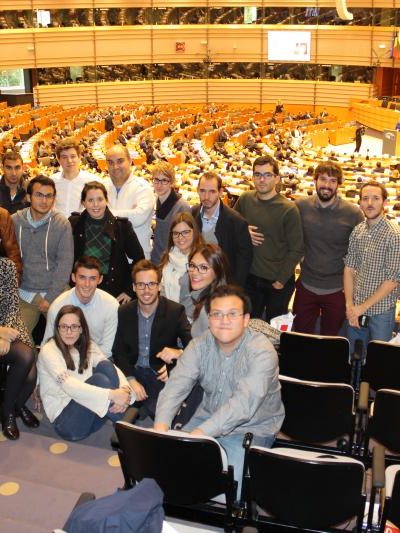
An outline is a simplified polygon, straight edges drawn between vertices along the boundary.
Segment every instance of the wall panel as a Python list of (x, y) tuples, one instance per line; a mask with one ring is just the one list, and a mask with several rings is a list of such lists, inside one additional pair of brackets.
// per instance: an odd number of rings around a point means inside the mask
[(279, 99), (284, 102), (312, 109), (315, 106), (334, 106), (346, 108), (350, 107), (350, 100), (368, 98), (373, 96), (373, 85), (350, 83), (342, 83), (284, 80), (227, 80), (223, 79), (207, 80), (165, 80), (160, 81), (101, 83), (69, 85), (47, 85), (35, 87), (35, 96), (41, 106), (62, 103), (66, 108), (86, 104), (95, 104), (101, 106), (134, 103), (159, 104), (172, 102), (179, 103), (202, 103), (209, 101), (232, 103), (253, 104), (260, 108), (274, 104)]
[(96, 64), (150, 63), (152, 59), (151, 36), (151, 27), (147, 26), (125, 26), (123, 27), (97, 27), (94, 29), (96, 52)]
[(35, 66), (35, 53), (34, 42), (32, 32), (23, 30), (2, 30), (0, 33), (0, 68), (27, 68)]
[(75, 28), (62, 28), (62, 32), (58, 28), (52, 29), (33, 29), (36, 46), (36, 66), (41, 67), (83, 65), (95, 64), (95, 46), (93, 30), (89, 28), (73, 27)]
[[(302, 26), (246, 25), (180, 25), (172, 26), (76, 27), (68, 28), (0, 30), (0, 68), (22, 67), (26, 68), (79, 65), (109, 64), (199, 62), (209, 56), (213, 62), (254, 62), (267, 61), (267, 39), (269, 30), (284, 31), (298, 29), (311, 31), (312, 37), (311, 62), (322, 64), (351, 65), (369, 66), (373, 65), (398, 66), (399, 62), (394, 63), (390, 56), (393, 34), (393, 28), (385, 27)], [(185, 52), (175, 52), (176, 42), (185, 42)]]
[(40, 106), (53, 105), (62, 103), (63, 107), (74, 107), (79, 105), (92, 104), (97, 104), (97, 84), (72, 84), (70, 85), (60, 85), (38, 86), (34, 88), (35, 103)]
[(207, 80), (193, 80), (183, 80), (157, 81), (153, 82), (154, 98), (154, 104), (175, 103), (203, 103), (207, 101)]
[(97, 97), (98, 95), (97, 105), (102, 106), (119, 105), (127, 103), (150, 104), (152, 103), (152, 86), (150, 82), (119, 82), (117, 83), (101, 83), (97, 84)]

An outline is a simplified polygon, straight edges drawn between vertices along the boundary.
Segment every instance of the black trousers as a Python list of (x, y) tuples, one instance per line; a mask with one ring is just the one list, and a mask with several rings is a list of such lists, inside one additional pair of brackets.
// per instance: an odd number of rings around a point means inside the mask
[(271, 284), (275, 281), (270, 281), (251, 274), (247, 277), (246, 289), (251, 300), (252, 306), (252, 312), (251, 316), (254, 318), (264, 318), (268, 323), (273, 317), (288, 313), (288, 305), (295, 288), (294, 275), (288, 280), (282, 289), (275, 289)]

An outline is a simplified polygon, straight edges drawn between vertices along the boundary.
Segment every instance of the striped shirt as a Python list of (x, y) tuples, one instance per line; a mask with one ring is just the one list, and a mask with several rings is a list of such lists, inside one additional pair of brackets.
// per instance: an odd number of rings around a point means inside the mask
[[(353, 299), (355, 305), (360, 305), (372, 295), (384, 281), (395, 281), (400, 282), (400, 229), (397, 223), (384, 217), (375, 225), (370, 228), (366, 220), (355, 227), (350, 236), (348, 252), (344, 260), (346, 266), (356, 271), (354, 280)], [(399, 291), (398, 288), (365, 311), (367, 315), (371, 316), (383, 313), (395, 307)]]

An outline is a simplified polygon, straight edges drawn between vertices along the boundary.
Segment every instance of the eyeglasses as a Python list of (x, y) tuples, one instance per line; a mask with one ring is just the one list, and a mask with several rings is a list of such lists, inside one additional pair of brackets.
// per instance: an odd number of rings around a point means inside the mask
[(138, 282), (134, 284), (136, 290), (144, 290), (147, 288), (151, 290), (153, 290), (158, 287), (159, 283), (157, 282), (151, 281), (153, 282)]
[(215, 310), (217, 311), (211, 311), (208, 315), (211, 320), (220, 321), (222, 321), (224, 317), (228, 318), (229, 321), (235, 320), (244, 315), (244, 313), (242, 313), (236, 310), (230, 311), (226, 313), (221, 312), (223, 311), (219, 311)]
[(186, 229), (188, 230), (178, 231), (172, 231), (172, 236), (173, 238), (184, 237), (188, 236), (192, 231), (192, 229)]
[(208, 272), (211, 268), (208, 264), (203, 264), (195, 265), (197, 264), (191, 262), (186, 265), (189, 272), (193, 272), (196, 271), (199, 273), (204, 274)]
[(153, 178), (153, 184), (157, 185), (162, 184), (162, 185), (166, 185), (170, 183), (170, 180), (166, 179), (163, 179)]
[(63, 332), (71, 331), (72, 332), (77, 332), (81, 330), (81, 325), (75, 324), (70, 325), (60, 324), (59, 326), (58, 324), (58, 329)]
[(39, 199), (43, 199), (50, 200), (54, 198), (55, 196), (55, 194), (51, 193), (47, 194), (43, 194), (39, 192), (35, 192), (31, 195)]
[(263, 173), (259, 172), (254, 172), (253, 175), (254, 178), (259, 179), (269, 179), (275, 176), (273, 173), (267, 172)]

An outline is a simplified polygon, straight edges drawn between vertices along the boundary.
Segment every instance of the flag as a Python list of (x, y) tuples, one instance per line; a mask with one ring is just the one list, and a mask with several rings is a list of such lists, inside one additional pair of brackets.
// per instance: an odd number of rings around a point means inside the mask
[(400, 59), (400, 31), (396, 31), (398, 32), (394, 32), (393, 39), (392, 53), (391, 56), (394, 59)]

